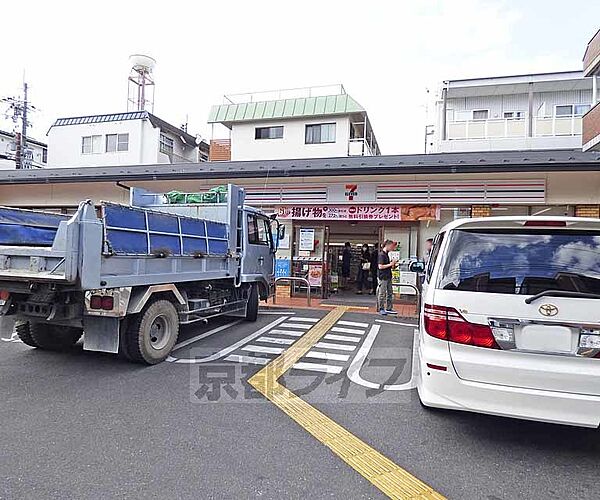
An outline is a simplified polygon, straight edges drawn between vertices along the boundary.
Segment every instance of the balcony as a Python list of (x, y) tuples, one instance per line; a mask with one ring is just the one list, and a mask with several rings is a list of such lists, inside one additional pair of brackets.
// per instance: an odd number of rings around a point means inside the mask
[[(516, 119), (512, 118), (508, 119), (468, 120), (448, 122), (447, 140), (493, 139), (498, 138), (514, 138), (527, 137), (527, 118)], [(537, 117), (532, 120), (532, 137), (571, 136), (578, 136), (582, 134), (582, 118), (578, 116), (559, 116)]]
[(583, 116), (583, 124), (582, 147), (582, 151), (600, 151), (600, 101)]

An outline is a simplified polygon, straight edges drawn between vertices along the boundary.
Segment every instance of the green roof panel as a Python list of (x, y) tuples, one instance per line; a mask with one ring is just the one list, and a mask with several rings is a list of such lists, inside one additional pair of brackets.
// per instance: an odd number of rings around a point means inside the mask
[(315, 117), (320, 116), (363, 112), (365, 111), (360, 104), (347, 94), (338, 94), (325, 96), (296, 98), (233, 104), (227, 104), (212, 106), (209, 115), (208, 123), (229, 123), (245, 121), (266, 120), (288, 117)]

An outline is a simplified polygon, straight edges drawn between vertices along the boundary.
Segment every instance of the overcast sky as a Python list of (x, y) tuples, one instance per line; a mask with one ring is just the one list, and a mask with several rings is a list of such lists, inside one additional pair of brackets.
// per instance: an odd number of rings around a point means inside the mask
[[(128, 55), (141, 51), (157, 59), (155, 114), (178, 126), (189, 116), (189, 131), (210, 139), (210, 128), (206, 123), (211, 104), (221, 103), (223, 94), (337, 83), (343, 83), (349, 93), (368, 111), (383, 154), (422, 152), (427, 88), (433, 93), (444, 79), (581, 69), (581, 61), (586, 44), (600, 26), (600, 2), (596, 0), (538, 0), (356, 1), (352, 0), (252, 1), (162, 1), (104, 0), (100, 2), (31, 0), (26, 2), (3, 2), (0, 38), (3, 47), (0, 70), (0, 97), (19, 94), (24, 71), (30, 86), (30, 99), (40, 110), (33, 118), (32, 135), (43, 141), (48, 127), (58, 117), (126, 111), (127, 95)], [(12, 123), (0, 117), (0, 128), (12, 130)]]

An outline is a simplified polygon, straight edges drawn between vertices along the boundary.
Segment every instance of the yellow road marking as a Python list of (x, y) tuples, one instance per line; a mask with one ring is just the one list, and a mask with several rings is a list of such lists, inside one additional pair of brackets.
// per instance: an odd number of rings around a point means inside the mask
[(277, 380), (313, 347), (342, 316), (350, 308), (343, 306), (332, 310), (287, 350), (249, 379), (250, 384), (318, 440), (390, 498), (399, 499), (428, 499), (443, 500), (443, 496), (377, 451), (280, 384)]

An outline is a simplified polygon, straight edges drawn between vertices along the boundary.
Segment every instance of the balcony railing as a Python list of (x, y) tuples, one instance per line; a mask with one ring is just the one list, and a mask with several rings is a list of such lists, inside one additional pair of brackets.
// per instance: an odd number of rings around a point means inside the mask
[[(508, 118), (506, 119), (469, 120), (448, 122), (447, 139), (452, 140), (486, 139), (491, 138), (512, 138), (527, 137), (527, 118)], [(576, 136), (582, 134), (582, 120), (580, 116), (551, 116), (547, 117), (535, 117), (532, 122), (532, 137), (557, 136)]]
[(349, 156), (374, 156), (373, 151), (366, 138), (350, 138), (348, 146), (348, 152)]

